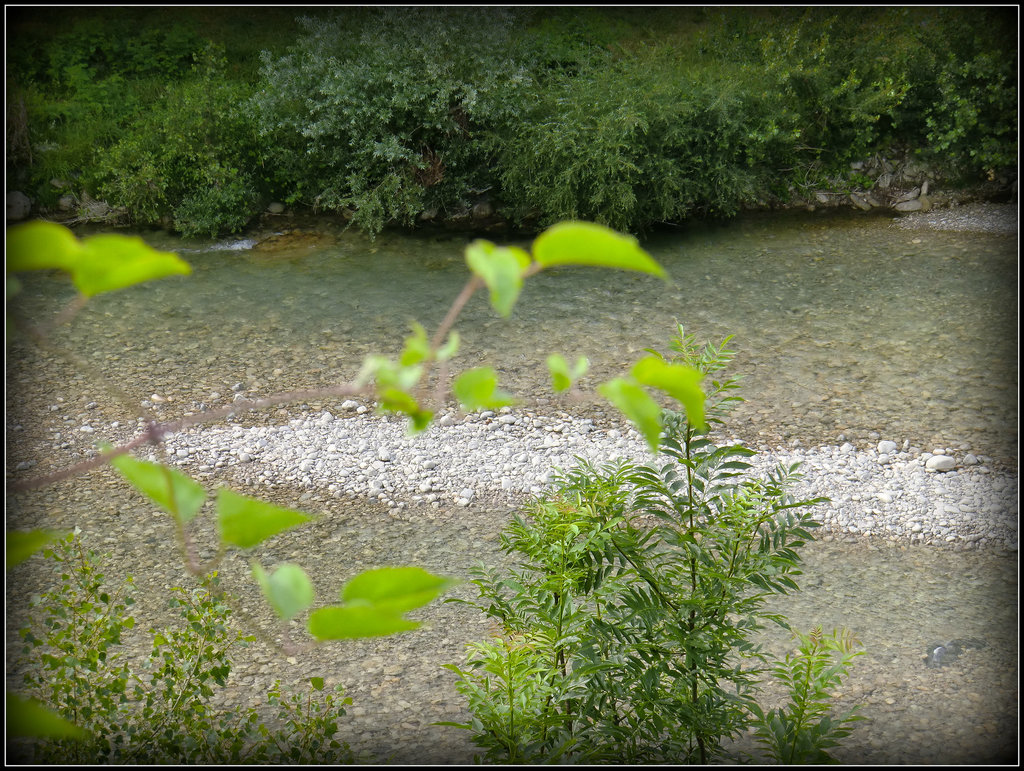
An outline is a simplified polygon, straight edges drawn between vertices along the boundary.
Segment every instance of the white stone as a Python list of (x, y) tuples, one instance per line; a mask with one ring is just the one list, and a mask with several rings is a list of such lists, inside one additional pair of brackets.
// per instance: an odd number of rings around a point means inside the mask
[(878, 443), (877, 449), (880, 454), (886, 454), (890, 455), (896, 453), (898, 449), (898, 445), (894, 441), (883, 440)]
[(956, 465), (955, 460), (949, 456), (941, 455), (934, 455), (926, 461), (926, 469), (929, 471), (948, 471), (954, 469)]

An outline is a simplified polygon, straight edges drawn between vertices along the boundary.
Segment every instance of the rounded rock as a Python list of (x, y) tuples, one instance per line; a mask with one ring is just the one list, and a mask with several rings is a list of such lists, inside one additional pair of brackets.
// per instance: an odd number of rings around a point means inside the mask
[(929, 471), (947, 471), (952, 470), (956, 467), (956, 463), (954, 459), (945, 455), (934, 455), (927, 460), (925, 468)]

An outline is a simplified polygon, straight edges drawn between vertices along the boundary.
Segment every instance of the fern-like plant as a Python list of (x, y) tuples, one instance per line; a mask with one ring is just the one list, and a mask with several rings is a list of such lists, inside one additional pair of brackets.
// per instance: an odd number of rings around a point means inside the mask
[[(497, 621), (499, 640), (472, 645), (466, 665), (448, 667), (460, 677), (456, 688), (468, 698), (473, 720), (459, 726), (472, 730), (487, 762), (702, 763), (734, 759), (726, 740), (767, 719), (783, 720), (792, 733), (787, 746), (822, 750), (843, 734), (829, 721), (821, 689), (846, 673), (845, 668), (823, 668), (821, 648), (829, 638), (814, 636), (816, 648), (796, 662), (778, 664), (777, 672), (791, 671), (791, 683), (814, 685), (793, 689), (793, 706), (785, 712), (765, 714), (755, 702), (759, 681), (770, 664), (754, 638), (766, 622), (789, 627), (784, 617), (765, 608), (768, 597), (798, 589), (799, 548), (811, 540), (813, 500), (796, 501), (785, 490), (798, 475), (797, 467), (780, 467), (762, 476), (753, 476), (748, 459), (754, 451), (738, 445), (716, 446), (705, 427), (694, 426), (684, 414), (668, 414), (658, 454), (644, 465), (619, 459), (598, 467), (583, 461), (560, 476), (551, 492), (533, 501), (502, 533), (501, 548), (519, 558), (519, 566), (506, 576), (480, 565), (472, 575), (480, 597), (471, 603)], [(668, 361), (698, 368), (709, 380), (706, 425), (720, 424), (735, 397), (735, 379), (713, 379), (733, 356), (726, 343), (700, 346), (679, 326)], [(823, 757), (802, 749), (785, 757)]]

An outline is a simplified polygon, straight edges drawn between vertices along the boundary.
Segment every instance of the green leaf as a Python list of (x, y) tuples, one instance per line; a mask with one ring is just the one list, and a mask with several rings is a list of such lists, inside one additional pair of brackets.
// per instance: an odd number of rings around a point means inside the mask
[(652, 452), (657, 452), (661, 427), (661, 407), (636, 383), (623, 378), (617, 378), (598, 386), (598, 391), (635, 424), (645, 438)]
[(89, 732), (77, 726), (44, 707), (34, 699), (28, 699), (6, 692), (6, 725), (8, 738), (15, 737), (36, 737), (52, 739), (79, 739), (89, 737)]
[(452, 330), (449, 335), (447, 342), (437, 351), (436, 355), (437, 361), (445, 361), (451, 358), (457, 353), (460, 343), (460, 337), (457, 331)]
[(300, 566), (290, 563), (285, 563), (279, 566), (272, 575), (268, 575), (257, 562), (253, 561), (251, 568), (263, 592), (279, 618), (288, 620), (311, 605), (315, 596), (312, 583), (308, 576)]
[(419, 567), (386, 567), (365, 571), (353, 578), (344, 588), (341, 595), (343, 601), (350, 604), (361, 603), (368, 603), (380, 609), (402, 613), (425, 605), (437, 597), (439, 593), (455, 582), (450, 579), (434, 575)]
[[(109, 461), (136, 489), (184, 524), (192, 520), (196, 515), (206, 499), (206, 493), (202, 486), (181, 472), (164, 465), (139, 460), (127, 454), (122, 454)], [(108, 452), (111, 448), (109, 444), (103, 443), (101, 449)]]
[(310, 683), (313, 688), (318, 691), (322, 691), (324, 687), (324, 678), (320, 677), (310, 677)]
[(309, 632), (319, 639), (347, 639), (388, 635), (418, 628), (421, 624), (402, 618), (404, 613), (427, 604), (455, 581), (434, 575), (420, 568), (412, 567), (370, 569), (354, 577), (341, 591), (344, 606), (333, 606), (317, 610), (310, 617)]
[(410, 419), (410, 431), (414, 434), (423, 430), (431, 423), (433, 412), (421, 409), (417, 401), (409, 394), (394, 388), (389, 388), (378, 394), (380, 401), (380, 409), (408, 415)]
[(55, 223), (40, 221), (34, 221), (8, 229), (6, 241), (6, 273), (13, 273), (43, 269), (57, 269), (72, 272), (83, 248), (80, 243), (69, 229)]
[(316, 610), (311, 614), (308, 625), (309, 632), (316, 638), (320, 640), (345, 639), (384, 636), (419, 628), (420, 623), (407, 620), (395, 613), (391, 613), (372, 607), (347, 607), (331, 606)]
[(142, 238), (111, 234), (103, 234), (85, 238), (82, 243), (82, 249), (73, 271), (72, 278), (77, 288), (84, 294), (90, 297), (100, 293), (119, 289), (147, 281), (177, 274), (186, 275), (191, 273), (191, 267), (174, 253), (157, 251), (144, 242)]
[(486, 409), (492, 409), (513, 404), (511, 395), (497, 388), (497, 376), (493, 369), (488, 367), (481, 367), (468, 370), (461, 374), (453, 384), (453, 391), (457, 399), (467, 410)]
[(649, 356), (637, 362), (631, 370), (633, 377), (642, 384), (651, 386), (664, 391), (681, 403), (685, 407), (688, 421), (694, 426), (700, 429), (705, 428), (704, 411), (705, 395), (700, 386), (703, 375), (699, 370), (685, 365), (677, 364), (670, 364), (655, 356)]
[(554, 391), (561, 392), (569, 389), (574, 381), (583, 375), (589, 367), (589, 361), (584, 357), (579, 357), (574, 367), (570, 370), (567, 361), (559, 354), (552, 354), (547, 359), (547, 365), (552, 378), (552, 387)]
[(9, 570), (14, 566), (26, 560), (33, 554), (47, 544), (53, 541), (64, 537), (66, 533), (55, 531), (38, 529), (30, 531), (6, 531), (6, 569)]
[(490, 292), (491, 304), (500, 315), (508, 317), (515, 304), (523, 284), (523, 273), (530, 263), (530, 258), (523, 250), (513, 247), (499, 247), (488, 241), (479, 238), (466, 248), (466, 261), (472, 272), (484, 281)]
[(220, 488), (217, 492), (218, 521), (222, 542), (246, 549), (251, 547), (276, 534), (310, 520), (310, 516), (299, 511), (281, 507), (238, 494), (226, 488)]
[(74, 284), (87, 297), (170, 275), (191, 273), (191, 267), (174, 253), (156, 251), (139, 237), (116, 234), (102, 234), (89, 237), (79, 242), (70, 230), (54, 223), (33, 222), (10, 229), (7, 238), (7, 272), (16, 272), (43, 269), (59, 269), (70, 273)]
[(640, 247), (638, 241), (631, 236), (625, 235), (598, 224), (583, 222), (563, 222), (553, 226), (540, 235), (533, 243), (533, 257), (543, 268), (558, 265), (575, 265), (607, 267), (648, 273), (663, 278), (667, 278), (665, 271), (651, 256)]
[(400, 365), (407, 366), (417, 364), (429, 358), (430, 354), (430, 346), (425, 329), (418, 322), (412, 322), (413, 334), (405, 339), (405, 346), (400, 359)]

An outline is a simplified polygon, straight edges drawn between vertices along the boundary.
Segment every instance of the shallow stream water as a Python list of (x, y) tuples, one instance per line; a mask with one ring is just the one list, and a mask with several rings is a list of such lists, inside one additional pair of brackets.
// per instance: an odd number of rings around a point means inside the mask
[[(670, 285), (642, 275), (563, 269), (530, 279), (512, 318), (500, 320), (477, 295), (460, 318), (463, 366), (491, 363), (512, 391), (535, 394), (544, 386), (543, 359), (549, 351), (592, 359), (584, 388), (615, 375), (649, 346), (665, 351), (676, 320), (703, 340), (733, 335), (745, 402), (729, 429), (750, 444), (836, 444), (840, 435), (866, 448), (880, 437), (922, 448), (947, 447), (977, 453), (1014, 468), (1017, 456), (1017, 238), (1000, 234), (896, 230), (888, 218), (825, 214), (748, 218), (722, 226), (700, 226), (654, 237), (644, 244), (673, 277)], [(199, 245), (160, 235), (146, 236), (156, 247), (179, 250), (196, 269), (192, 277), (168, 279), (95, 299), (54, 342), (81, 352), (136, 404), (156, 393), (187, 410), (239, 385), (252, 397), (287, 388), (323, 386), (353, 377), (367, 352), (396, 353), (412, 319), (432, 330), (466, 279), (462, 238), (381, 236), (373, 243), (353, 233), (325, 230), (312, 243), (297, 239), (271, 252), (239, 240)], [(847, 763), (1003, 762), (1013, 758), (1017, 733), (1017, 555), (895, 546), (851, 537), (808, 547), (802, 593), (779, 600), (796, 627), (851, 628), (866, 648), (837, 699), (842, 707), (863, 702), (866, 716), (838, 755)], [(408, 729), (418, 738), (396, 744), (395, 761), (428, 758), (431, 731), (454, 731), (402, 720), (400, 703), (416, 699), (438, 706), (433, 720), (465, 719), (444, 712), (457, 699), (446, 676), (415, 684), (426, 663), (412, 664), (426, 645), (412, 634), (373, 648), (381, 667), (341, 666), (337, 674), (356, 698), (355, 724), (364, 726), (367, 745), (384, 754), (389, 737)], [(330, 546), (377, 564), (411, 562), (451, 574), (494, 551), (493, 539), (508, 511), (465, 520), (467, 509), (419, 523), (395, 520), (367, 503), (351, 532), (339, 524)], [(16, 359), (8, 376), (8, 405), (33, 388), (74, 403), (96, 401), (108, 417), (125, 418), (91, 373), (35, 381), (32, 359)], [(922, 658), (929, 643), (967, 637), (986, 640), (987, 648), (969, 651), (948, 667), (926, 669)], [(31, 313), (55, 311), (72, 293), (32, 278), (26, 281), (25, 306)], [(457, 662), (462, 636), (484, 628), (464, 623), (459, 635), (443, 629), (451, 613), (446, 608), (431, 626)], [(432, 762), (467, 760), (468, 745), (444, 740)], [(301, 507), (302, 491), (280, 489), (276, 499)], [(773, 648), (786, 651), (785, 636), (766, 637)], [(428, 664), (439, 668), (435, 646)]]

